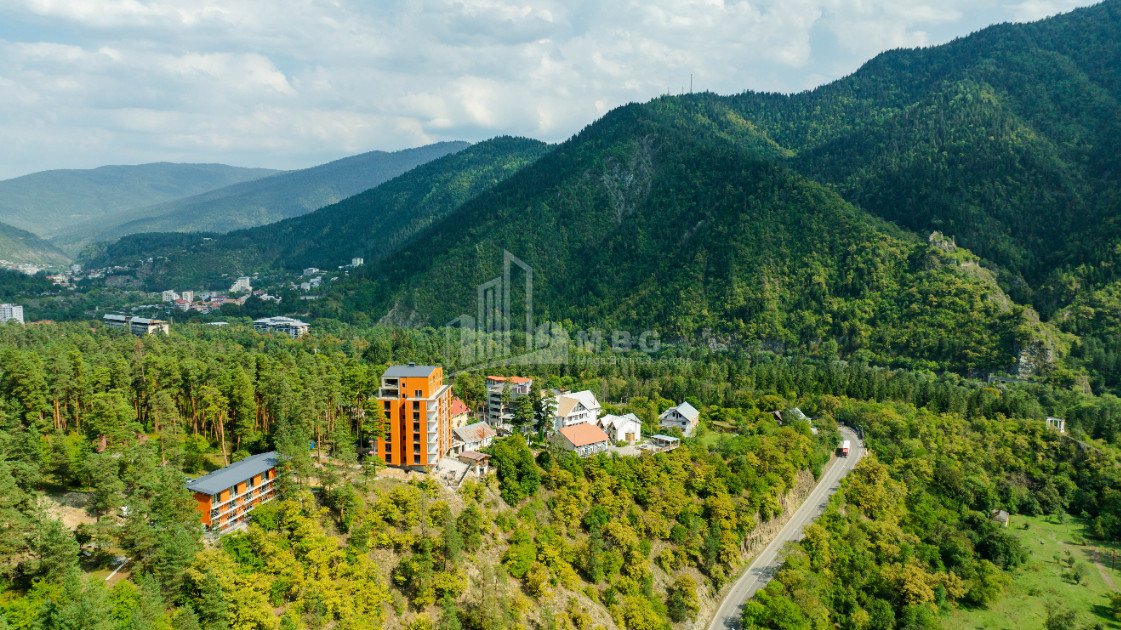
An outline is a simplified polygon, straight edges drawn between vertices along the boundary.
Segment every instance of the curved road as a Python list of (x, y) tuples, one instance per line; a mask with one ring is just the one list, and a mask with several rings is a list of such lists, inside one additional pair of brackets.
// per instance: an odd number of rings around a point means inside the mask
[(763, 550), (747, 568), (727, 593), (707, 629), (712, 630), (724, 630), (740, 627), (740, 620), (743, 604), (768, 583), (783, 563), (778, 553), (787, 542), (801, 540), (803, 528), (823, 513), (829, 499), (838, 488), (840, 481), (857, 463), (864, 453), (863, 446), (852, 428), (841, 426), (842, 439), (850, 441), (850, 456), (846, 458), (838, 457), (811, 493), (773, 540)]

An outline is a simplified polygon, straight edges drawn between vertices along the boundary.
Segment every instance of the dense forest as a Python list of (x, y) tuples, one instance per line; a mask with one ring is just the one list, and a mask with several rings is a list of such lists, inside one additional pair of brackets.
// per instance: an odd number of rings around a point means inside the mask
[[(1073, 514), (1085, 522), (1088, 534), (1106, 540), (1121, 537), (1116, 490), (1121, 408), (1117, 401), (1041, 385), (988, 387), (956, 377), (755, 353), (666, 347), (662, 361), (603, 361), (574, 347), (569, 363), (523, 369), (547, 387), (591, 388), (613, 413), (633, 412), (653, 431), (660, 410), (686, 399), (702, 410), (703, 430), (674, 452), (636, 457), (599, 456), (585, 460), (545, 447), (533, 432), (501, 440), (491, 450), (496, 473), (453, 490), (422, 474), (404, 475), (356, 457), (355, 442), (378, 429), (378, 405), (369, 403), (387, 363), (438, 361), (445, 349), (442, 330), (359, 328), (325, 321), (321, 331), (299, 340), (256, 334), (247, 326), (178, 325), (170, 337), (142, 337), (83, 323), (0, 328), (0, 478), (3, 482), (0, 622), (14, 628), (593, 628), (684, 628), (711, 613), (713, 600), (768, 529), (786, 515), (790, 492), (812, 482), (833, 453), (837, 421), (863, 428), (872, 451), (804, 543), (806, 562), (793, 555), (778, 578), (748, 609), (744, 620), (758, 627), (808, 627), (867, 618), (853, 627), (936, 627), (939, 613), (994, 603), (1027, 551), (983, 517), (997, 507), (1017, 514)], [(271, 448), (284, 454), (280, 500), (257, 509), (249, 529), (214, 540), (204, 537), (183, 479)], [(462, 371), (454, 390), (474, 408), (481, 401), (481, 375)], [(1065, 412), (1074, 442), (1043, 430), (1042, 415)], [(815, 419), (778, 424), (770, 412), (796, 405)], [(127, 578), (105, 587), (115, 556), (129, 557)], [(64, 497), (83, 499), (79, 523), (60, 518)]]

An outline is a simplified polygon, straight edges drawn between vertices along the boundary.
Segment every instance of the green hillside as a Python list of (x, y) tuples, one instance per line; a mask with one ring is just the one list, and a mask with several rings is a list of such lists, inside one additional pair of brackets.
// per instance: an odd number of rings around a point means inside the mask
[(16, 263), (27, 263), (51, 267), (62, 266), (69, 263), (69, 258), (62, 252), (48, 242), (43, 240), (31, 233), (0, 222), (0, 259)]
[(46, 238), (64, 234), (83, 221), (110, 217), (125, 210), (180, 198), (276, 173), (272, 170), (233, 167), (219, 164), (186, 164), (157, 163), (132, 166), (107, 166), (86, 170), (55, 170), (36, 173), (0, 182), (0, 220)]
[(1057, 267), (1098, 266), (1121, 234), (1117, 219), (1121, 201), (1117, 184), (1121, 161), (1121, 3), (1112, 1), (1032, 24), (998, 25), (940, 47), (885, 52), (849, 77), (807, 93), (789, 96), (747, 93), (727, 99), (727, 106), (790, 153), (793, 168), (837, 190), (843, 197), (874, 214), (924, 234), (938, 229), (1008, 272), (1008, 285), (1050, 312), (1056, 306), (1052, 295), (1034, 296)]
[[(733, 139), (677, 122), (689, 117), (666, 100), (659, 107), (629, 106), (614, 112), (502, 184), (476, 198), (382, 264), (362, 270), (321, 308), (336, 317), (355, 313), (388, 314), (385, 321), (440, 324), (475, 309), (476, 286), (500, 274), (503, 249), (512, 252), (534, 268), (534, 302), (538, 316), (603, 327), (654, 328), (665, 338), (696, 337), (705, 330), (739, 340), (764, 340), (792, 348), (805, 348), (833, 338), (850, 352), (864, 348), (889, 359), (905, 355), (964, 369), (1004, 367), (1013, 364), (1012, 347), (1021, 331), (1018, 309), (1007, 307), (995, 287), (957, 270), (966, 253), (952, 257), (872, 218), (829, 191), (786, 168), (760, 158), (750, 133)], [(950, 340), (938, 332), (953, 329), (958, 333)]]
[(138, 234), (125, 237), (111, 245), (92, 262), (97, 265), (127, 262), (157, 254), (168, 257), (146, 272), (145, 281), (153, 289), (165, 286), (198, 286), (223, 273), (243, 274), (270, 268), (296, 270), (314, 266), (328, 269), (349, 263), (352, 257), (359, 256), (371, 264), (393, 253), (415, 233), (435, 223), (472, 196), (506, 178), (547, 151), (547, 144), (528, 139), (503, 137), (483, 142), (424, 164), (384, 184), (312, 213), (264, 226), (223, 234)]
[(80, 250), (82, 246), (94, 241), (110, 241), (129, 234), (150, 232), (195, 231), (222, 232), (262, 225), (305, 214), (369, 189), (425, 163), (470, 146), (467, 142), (442, 142), (422, 147), (393, 152), (373, 151), (302, 170), (283, 173), (272, 177), (236, 184), (190, 197), (132, 210), (109, 220), (100, 220), (74, 226), (58, 242), (70, 251)]
[[(534, 266), (537, 317), (571, 321), (576, 327), (652, 327), (673, 338), (695, 338), (706, 331), (736, 340), (807, 350), (832, 340), (844, 351), (924, 366), (982, 370), (1010, 368), (1026, 348), (1046, 356), (1066, 348), (1047, 321), (1086, 291), (1116, 282), (1121, 264), (1121, 198), (1117, 184), (1121, 115), (1121, 3), (1113, 1), (1036, 23), (996, 26), (940, 47), (883, 53), (849, 77), (806, 93), (671, 96), (615, 110), (538, 161), (460, 206), (416, 235), (401, 252), (354, 275), (313, 308), (325, 316), (400, 323), (440, 323), (473, 310), (477, 285), (496, 276), (505, 249)], [(375, 245), (386, 238), (381, 224), (334, 220), (241, 234), (237, 246), (212, 252), (252, 252), (242, 267), (294, 267), (340, 261), (360, 251), (376, 263)], [(172, 259), (164, 274), (176, 278), (205, 266), (204, 258)], [(925, 245), (935, 229), (966, 250), (940, 251)], [(414, 232), (405, 230), (389, 239), (398, 244)], [(1032, 305), (1045, 323), (1016, 304)]]

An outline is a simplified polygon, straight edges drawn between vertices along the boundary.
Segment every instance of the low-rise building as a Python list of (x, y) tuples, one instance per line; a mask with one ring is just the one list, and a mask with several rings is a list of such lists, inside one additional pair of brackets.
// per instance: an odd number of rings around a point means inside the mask
[(470, 418), (470, 409), (467, 404), (457, 397), (453, 397), (449, 408), (450, 422), (453, 430), (467, 425)]
[(129, 329), (133, 334), (140, 335), (147, 335), (156, 333), (169, 334), (169, 323), (163, 320), (135, 317), (129, 319)]
[(279, 316), (256, 319), (253, 324), (255, 332), (273, 332), (286, 334), (294, 338), (298, 338), (308, 333), (310, 325), (302, 321), (287, 317)]
[(575, 452), (579, 457), (588, 457), (606, 451), (609, 443), (609, 437), (604, 431), (594, 424), (583, 423), (575, 425), (563, 427), (559, 429), (554, 439), (558, 446), (567, 450)]
[(468, 451), (478, 451), (491, 445), (497, 434), (496, 430), (485, 422), (478, 422), (453, 430), (453, 450), (457, 452)]
[(25, 323), (23, 310), (23, 306), (7, 303), (0, 304), (0, 324), (4, 324), (11, 320), (15, 320), (21, 324)]
[(663, 412), (659, 417), (659, 425), (663, 428), (675, 428), (681, 431), (684, 436), (689, 437), (693, 436), (697, 428), (699, 421), (699, 411), (686, 401)]
[(554, 411), (555, 429), (559, 430), (564, 427), (587, 423), (595, 424), (599, 418), (602, 408), (595, 396), (589, 389), (580, 392), (561, 394), (555, 397)]
[(125, 329), (137, 335), (144, 335), (157, 333), (168, 334), (170, 326), (168, 322), (164, 320), (153, 319), (130, 316), (119, 314), (105, 314), (102, 320), (105, 326), (112, 328)]
[(631, 412), (622, 416), (608, 414), (599, 419), (598, 424), (607, 434), (613, 443), (630, 442), (636, 442), (641, 440), (642, 421)]
[(278, 453), (273, 451), (252, 456), (215, 471), (187, 483), (186, 487), (194, 493), (202, 523), (210, 531), (219, 533), (227, 531), (238, 523), (244, 522), (254, 507), (272, 500), (276, 495), (277, 468), (279, 461)]

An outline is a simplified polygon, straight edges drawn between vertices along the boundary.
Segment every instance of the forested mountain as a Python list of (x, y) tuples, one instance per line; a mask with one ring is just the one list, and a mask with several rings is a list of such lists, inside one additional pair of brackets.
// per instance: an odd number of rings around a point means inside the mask
[(139, 234), (126, 237), (108, 246), (92, 263), (99, 264), (133, 260), (157, 254), (167, 256), (145, 272), (145, 283), (154, 289), (165, 286), (198, 286), (221, 273), (247, 273), (268, 268), (298, 270), (308, 267), (337, 268), (359, 255), (371, 264), (389, 256), (420, 230), (436, 223), (466, 200), (506, 178), (547, 151), (547, 144), (523, 138), (499, 137), (428, 162), (377, 187), (311, 213), (264, 226), (218, 235)]
[(40, 172), (0, 182), (0, 220), (48, 239), (66, 233), (76, 225), (86, 220), (107, 218), (129, 209), (181, 198), (233, 184), (266, 176), (277, 172), (272, 170), (234, 167), (217, 164), (187, 164), (156, 163), (133, 166), (108, 166), (85, 170), (59, 170)]
[[(868, 350), (884, 359), (919, 358), (931, 366), (986, 369), (1008, 367), (1045, 324), (1026, 326), (1017, 303), (1033, 306), (1047, 318), (1074, 299), (1081, 287), (1103, 286), (1114, 278), (1121, 235), (1117, 179), (1120, 114), (1121, 14), (1115, 1), (1032, 24), (999, 25), (939, 47), (883, 53), (847, 78), (802, 94), (686, 95), (618, 108), (507, 181), (483, 192), (417, 235), (398, 255), (366, 268), (314, 309), (325, 316), (439, 323), (472, 309), (476, 285), (495, 276), (504, 249), (534, 265), (538, 317), (570, 320), (578, 326), (652, 326), (671, 336), (693, 337), (702, 331), (804, 348), (832, 338), (846, 351)], [(358, 222), (329, 222), (242, 233), (235, 252), (256, 250), (254, 261), (291, 267), (315, 263), (331, 248), (310, 247), (297, 236), (302, 231), (334, 244), (376, 244), (379, 232)], [(933, 230), (976, 253), (935, 251), (923, 244)], [(189, 256), (167, 267), (172, 278), (200, 262)], [(329, 258), (342, 261), (358, 247)], [(376, 262), (375, 247), (361, 251)]]
[(69, 258), (49, 242), (43, 240), (31, 233), (0, 222), (0, 259), (18, 263), (29, 263), (47, 266), (58, 266), (68, 264)]
[(373, 151), (309, 168), (224, 187), (190, 197), (134, 209), (109, 221), (94, 221), (75, 226), (58, 242), (74, 251), (92, 241), (109, 241), (128, 234), (149, 232), (194, 231), (222, 232), (261, 225), (308, 213), (374, 187), (417, 166), (470, 146), (467, 142), (443, 142), (394, 152)]
[[(962, 369), (1006, 367), (1014, 363), (1013, 345), (1027, 338), (1018, 309), (1007, 306), (996, 287), (960, 270), (971, 258), (965, 251), (949, 255), (868, 216), (823, 187), (760, 155), (768, 152), (767, 143), (747, 127), (732, 135), (678, 122), (692, 118), (689, 103), (667, 98), (653, 106), (632, 105), (615, 111), (514, 176), (472, 200), (385, 262), (356, 271), (332, 300), (321, 304), (324, 314), (389, 313), (384, 321), (442, 323), (475, 310), (476, 285), (500, 274), (505, 249), (534, 267), (534, 306), (539, 317), (610, 327), (653, 328), (668, 338), (693, 337), (703, 330), (743, 340), (765, 340), (789, 347), (806, 347), (833, 338), (849, 351), (865, 348), (888, 360), (906, 355)], [(953, 329), (953, 339), (936, 333)]]
[[(789, 96), (747, 93), (726, 100), (727, 106), (788, 151), (792, 168), (839, 191), (845, 198), (872, 213), (923, 233), (938, 229), (1004, 269), (1022, 301), (1032, 300), (1034, 291), (1055, 282), (1055, 270), (1071, 271), (1085, 265), (1076, 275), (1090, 279), (1117, 267), (1112, 245), (1121, 237), (1121, 192), (1117, 184), (1121, 166), (1121, 3), (1113, 1), (1034, 23), (995, 26), (943, 46), (883, 53), (851, 76), (808, 93)], [(1050, 312), (1056, 307), (1053, 288), (1037, 298), (1037, 305)]]

